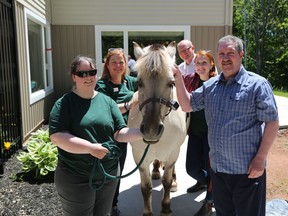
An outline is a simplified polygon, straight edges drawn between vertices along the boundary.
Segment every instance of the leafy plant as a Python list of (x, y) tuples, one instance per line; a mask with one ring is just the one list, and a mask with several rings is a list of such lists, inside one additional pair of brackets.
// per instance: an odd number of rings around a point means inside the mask
[(17, 157), (18, 160), (22, 162), (22, 171), (27, 172), (25, 173), (31, 172), (35, 172), (35, 178), (41, 178), (41, 176), (44, 176), (51, 172), (55, 171), (58, 160), (58, 151), (56, 146), (52, 144), (50, 139), (48, 130), (40, 129), (33, 133), (32, 133), (27, 144), (27, 152), (21, 152)]

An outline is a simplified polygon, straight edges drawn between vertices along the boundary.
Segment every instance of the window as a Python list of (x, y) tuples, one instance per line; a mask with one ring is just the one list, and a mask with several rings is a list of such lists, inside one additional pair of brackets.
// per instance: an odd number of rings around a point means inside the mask
[[(96, 63), (99, 70), (98, 76), (100, 76), (102, 72), (102, 63), (104, 62), (105, 56), (107, 53), (108, 49), (113, 47), (124, 48), (126, 55), (130, 54), (132, 58), (134, 58), (133, 47), (133, 41), (137, 42), (140, 46), (145, 46), (149, 45), (153, 43), (163, 43), (167, 44), (172, 41), (178, 42), (184, 39), (190, 39), (190, 26), (95, 26), (96, 46)], [(176, 55), (176, 62), (180, 64), (181, 59)]]
[(42, 99), (53, 92), (52, 62), (51, 45), (51, 41), (50, 24), (44, 19), (29, 10), (25, 9), (26, 42), (27, 50), (27, 56), (28, 76), (29, 84), (28, 84), (30, 96), (30, 105)]

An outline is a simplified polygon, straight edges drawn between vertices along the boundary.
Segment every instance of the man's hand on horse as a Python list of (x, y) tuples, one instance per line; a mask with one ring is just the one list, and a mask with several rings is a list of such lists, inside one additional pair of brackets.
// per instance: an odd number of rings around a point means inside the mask
[(181, 71), (179, 69), (178, 65), (174, 64), (173, 68), (172, 69), (174, 78), (178, 78), (181, 77)]

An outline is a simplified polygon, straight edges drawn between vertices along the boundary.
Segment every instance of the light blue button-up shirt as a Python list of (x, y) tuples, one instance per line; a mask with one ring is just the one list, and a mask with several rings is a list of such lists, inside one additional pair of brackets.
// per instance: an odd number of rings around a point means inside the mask
[(204, 83), (202, 87), (191, 93), (191, 102), (192, 110), (195, 111), (205, 108), (205, 114), (208, 126), (208, 138), (210, 149), (209, 155), (212, 169), (216, 172), (221, 172), (231, 174), (246, 174), (248, 169), (249, 164), (256, 154), (262, 138), (264, 122), (274, 121), (278, 120), (278, 112), (271, 86), (266, 79), (254, 73), (246, 71), (242, 65), (239, 72), (235, 77), (225, 82), (222, 72), (219, 76), (210, 79)]

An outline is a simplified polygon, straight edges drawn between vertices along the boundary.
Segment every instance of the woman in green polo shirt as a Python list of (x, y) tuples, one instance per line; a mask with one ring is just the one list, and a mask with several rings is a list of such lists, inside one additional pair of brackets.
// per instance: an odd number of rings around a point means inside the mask
[[(128, 70), (128, 66), (127, 59), (124, 52), (122, 48), (110, 48), (106, 57), (106, 60), (103, 67), (103, 73), (101, 77), (97, 82), (96, 86), (96, 90), (105, 94), (113, 99), (117, 104), (123, 116), (125, 123), (127, 123), (129, 111), (131, 106), (135, 106), (138, 101), (133, 99), (134, 92), (138, 91), (137, 78), (127, 75)], [(122, 173), (127, 153), (127, 143), (123, 143), (119, 142), (118, 145), (122, 151), (122, 155), (119, 159), (120, 167), (120, 173)], [(111, 211), (111, 216), (119, 216), (119, 211), (117, 206), (120, 186), (120, 180), (115, 193)]]
[(120, 171), (117, 158), (105, 157), (109, 151), (105, 144), (112, 143), (116, 140), (120, 142), (126, 142), (138, 140), (142, 138), (140, 130), (136, 129), (128, 128), (115, 101), (105, 95), (95, 91), (97, 71), (92, 59), (78, 55), (73, 61), (71, 67), (71, 76), (76, 85), (74, 89), (57, 100), (50, 113), (49, 127), (50, 137), (53, 144), (57, 145), (59, 158), (57, 167), (55, 173), (55, 183), (63, 208), (64, 215), (102, 216), (109, 215), (113, 199), (118, 182), (117, 180), (110, 181), (106, 181), (102, 187), (97, 191), (93, 189), (89, 183), (89, 179), (92, 171), (94, 177), (93, 182), (99, 185), (103, 180), (103, 176), (99, 169), (93, 170), (92, 168), (95, 160), (100, 160), (106, 172), (112, 175), (119, 175)]

